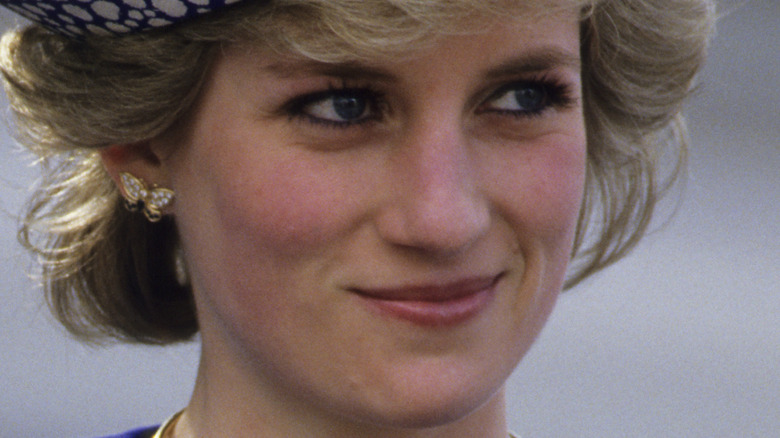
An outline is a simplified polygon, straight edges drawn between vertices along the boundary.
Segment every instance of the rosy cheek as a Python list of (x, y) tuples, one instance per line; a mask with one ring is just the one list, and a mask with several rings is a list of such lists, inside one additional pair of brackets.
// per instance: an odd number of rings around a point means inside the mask
[(540, 239), (549, 240), (569, 239), (577, 219), (581, 205), (585, 168), (585, 149), (584, 142), (578, 134), (574, 136), (552, 136), (517, 150), (514, 159), (507, 159), (500, 164), (502, 172), (509, 176), (507, 186), (515, 188), (510, 190), (505, 187), (494, 189), (503, 191), (502, 204), (514, 224), (521, 228), (517, 233), (522, 236), (535, 236)]
[[(584, 146), (573, 145), (569, 147), (564, 147), (563, 152), (552, 154), (546, 158), (546, 162), (539, 165), (539, 175), (535, 189), (543, 202), (539, 212), (539, 218), (547, 223), (556, 223), (564, 229), (570, 228), (578, 217), (581, 206), (584, 182), (585, 168), (584, 152), (580, 153), (571, 151), (585, 150)], [(549, 220), (552, 218), (559, 218), (559, 221)]]
[(344, 190), (338, 180), (326, 170), (294, 159), (272, 161), (274, 165), (246, 162), (233, 166), (247, 170), (232, 171), (220, 178), (215, 193), (215, 201), (218, 207), (222, 227), (235, 235), (246, 243), (274, 248), (283, 252), (296, 253), (321, 244), (339, 232), (349, 221), (343, 203), (338, 202)]

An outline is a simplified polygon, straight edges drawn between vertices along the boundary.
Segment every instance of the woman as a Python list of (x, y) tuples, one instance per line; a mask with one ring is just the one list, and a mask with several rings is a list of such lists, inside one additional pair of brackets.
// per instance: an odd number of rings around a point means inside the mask
[(23, 242), (41, 258), (50, 306), (68, 329), (85, 340), (106, 336), (134, 342), (171, 344), (200, 334), (202, 357), (190, 404), (161, 427), (131, 432), (128, 436), (507, 437), (503, 384), (544, 325), (559, 292), (621, 257), (640, 238), (665, 181), (658, 165), (662, 152), (684, 157), (685, 137), (679, 109), (702, 62), (713, 15), (712, 3), (702, 0), (646, 1), (349, 1), (186, 2), (182, 1), (5, 2), (41, 24), (4, 36), (1, 63), (21, 141), (41, 156), (48, 175), (33, 201), (22, 232)]

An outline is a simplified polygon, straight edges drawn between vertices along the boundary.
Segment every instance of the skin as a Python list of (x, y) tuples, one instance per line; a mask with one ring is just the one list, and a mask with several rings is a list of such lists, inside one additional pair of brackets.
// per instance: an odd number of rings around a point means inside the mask
[[(228, 47), (217, 61), (195, 111), (177, 131), (144, 144), (112, 148), (102, 155), (112, 177), (125, 170), (177, 192), (171, 211), (179, 227), (201, 325), (202, 359), (192, 400), (176, 427), (175, 436), (350, 437), (506, 437), (504, 383), (542, 328), (561, 289), (582, 197), (586, 147), (580, 91), (578, 16), (574, 13), (531, 20), (506, 20), (477, 35), (450, 36), (393, 61), (357, 61), (348, 65), (326, 66), (290, 56), (262, 52), (262, 48)], [(454, 324), (420, 325), (375, 310), (356, 291), (424, 285), (445, 285), (471, 278), (497, 278), (487, 301), (474, 316)], [(291, 99), (342, 87), (377, 90), (380, 97), (355, 124), (334, 126), (332, 100), (313, 101), (291, 116)], [(502, 91), (507, 84), (541, 79), (564, 85), (567, 98), (534, 115), (517, 116), (515, 96)]]

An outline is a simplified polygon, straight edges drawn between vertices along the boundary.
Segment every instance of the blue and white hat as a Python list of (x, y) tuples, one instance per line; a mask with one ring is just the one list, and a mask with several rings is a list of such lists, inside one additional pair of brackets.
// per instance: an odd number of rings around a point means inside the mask
[(90, 34), (115, 35), (127, 34), (172, 25), (240, 2), (244, 0), (0, 0), (0, 4), (39, 24), (61, 34), (73, 37), (79, 37)]

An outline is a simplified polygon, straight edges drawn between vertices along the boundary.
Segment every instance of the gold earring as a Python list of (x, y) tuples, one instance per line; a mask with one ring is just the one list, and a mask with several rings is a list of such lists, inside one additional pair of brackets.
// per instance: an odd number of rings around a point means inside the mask
[(124, 187), (125, 197), (125, 205), (129, 211), (133, 212), (142, 211), (146, 217), (150, 222), (158, 222), (162, 217), (162, 210), (171, 204), (175, 194), (172, 190), (158, 187), (154, 185), (148, 190), (144, 181), (126, 172), (121, 172), (120, 177)]

